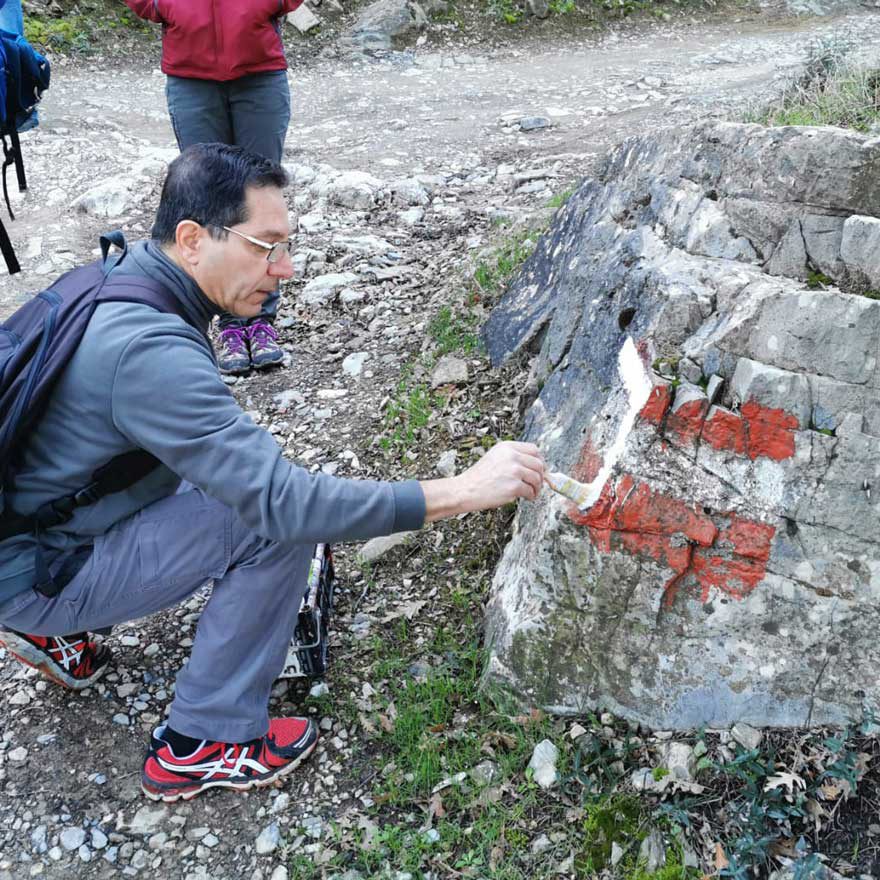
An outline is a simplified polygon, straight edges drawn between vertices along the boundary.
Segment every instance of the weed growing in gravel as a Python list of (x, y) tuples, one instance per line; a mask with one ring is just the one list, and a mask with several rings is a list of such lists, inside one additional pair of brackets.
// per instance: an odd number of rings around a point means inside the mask
[(494, 301), (504, 290), (527, 258), (533, 253), (539, 232), (531, 229), (522, 229), (510, 234), (489, 257), (480, 262), (474, 272), (471, 298), (472, 302)]
[(480, 342), (477, 332), (477, 317), (471, 312), (454, 312), (450, 306), (443, 306), (429, 324), (429, 332), (437, 346), (437, 354), (442, 355), (453, 352), (469, 355), (480, 349)]
[(568, 200), (575, 191), (575, 187), (569, 187), (551, 197), (546, 204), (546, 207), (553, 209), (557, 209), (566, 204)]
[(523, 8), (518, 5), (512, 0), (489, 0), (489, 7), (490, 11), (495, 18), (508, 24), (515, 24), (519, 22), (523, 19), (525, 14)]
[(395, 396), (386, 408), (385, 427), (388, 432), (379, 442), (383, 449), (405, 452), (412, 446), (416, 439), (418, 431), (427, 425), (435, 404), (435, 397), (424, 384), (409, 385), (406, 375), (398, 384)]
[(768, 125), (830, 125), (846, 127), (865, 132), (873, 125), (880, 124), (880, 67), (857, 63), (850, 57), (855, 43), (845, 34), (835, 34), (815, 40), (809, 47), (803, 72), (784, 89), (780, 98), (769, 106), (747, 114), (746, 120)]

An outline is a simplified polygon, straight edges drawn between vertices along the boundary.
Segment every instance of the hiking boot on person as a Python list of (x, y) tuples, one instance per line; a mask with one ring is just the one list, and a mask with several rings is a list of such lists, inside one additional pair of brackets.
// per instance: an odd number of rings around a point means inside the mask
[(218, 366), (221, 373), (231, 375), (247, 373), (252, 365), (248, 348), (247, 330), (243, 327), (230, 327), (220, 331), (218, 339), (217, 352)]
[(271, 720), (268, 733), (258, 739), (243, 743), (230, 743), (208, 740), (190, 741), (186, 748), (175, 747), (168, 741), (182, 738), (164, 725), (153, 731), (150, 748), (142, 770), (142, 789), (149, 799), (171, 802), (181, 799), (188, 800), (207, 789), (217, 787), (245, 790), (268, 785), (292, 771), (313, 751), (318, 739), (318, 731), (315, 722), (306, 718), (291, 717)]
[(74, 690), (81, 690), (91, 685), (103, 675), (111, 659), (111, 652), (105, 646), (89, 641), (85, 632), (72, 635), (52, 637), (36, 636), (9, 630), (0, 630), (0, 644), (7, 648), (10, 654), (23, 663), (37, 669), (46, 677), (56, 683)]
[(277, 342), (277, 334), (273, 326), (266, 321), (258, 320), (248, 325), (246, 329), (248, 338), (250, 353), (250, 362), (254, 368), (259, 369), (281, 363), (283, 359), (283, 353)]

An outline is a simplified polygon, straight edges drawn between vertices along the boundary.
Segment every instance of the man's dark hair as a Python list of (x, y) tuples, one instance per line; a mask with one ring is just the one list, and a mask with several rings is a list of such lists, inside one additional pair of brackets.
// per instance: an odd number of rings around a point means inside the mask
[(207, 228), (211, 237), (226, 238), (228, 234), (221, 227), (231, 227), (248, 220), (245, 201), (247, 188), (285, 187), (289, 181), (287, 173), (280, 165), (240, 147), (217, 143), (194, 144), (187, 148), (170, 164), (152, 231), (152, 238), (164, 244), (174, 243), (177, 224), (184, 220), (192, 220)]

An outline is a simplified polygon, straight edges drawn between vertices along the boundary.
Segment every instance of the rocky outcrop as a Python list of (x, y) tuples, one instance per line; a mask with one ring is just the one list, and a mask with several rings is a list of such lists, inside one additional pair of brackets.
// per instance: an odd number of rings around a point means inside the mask
[[(880, 141), (834, 128), (764, 128), (756, 125), (714, 124), (625, 142), (608, 157), (598, 178), (586, 181), (564, 207), (488, 323), (484, 335), (494, 363), (532, 351), (530, 385), (536, 398), (526, 414), (525, 439), (539, 443), (552, 466), (587, 482), (602, 472), (596, 504), (584, 511), (550, 493), (518, 512), (514, 534), (496, 573), (488, 617), (491, 658), (486, 675), (534, 703), (565, 713), (603, 706), (656, 728), (745, 723), (787, 726), (842, 721), (877, 703), (880, 660), (880, 515), (880, 303), (872, 286), (877, 276), (876, 236), (880, 206)], [(650, 387), (636, 414), (620, 351), (631, 337)]]
[(386, 52), (409, 37), (422, 31), (428, 25), (428, 12), (423, 5), (412, 0), (376, 0), (361, 11), (357, 20), (341, 40), (342, 48), (350, 52), (363, 52), (368, 54)]

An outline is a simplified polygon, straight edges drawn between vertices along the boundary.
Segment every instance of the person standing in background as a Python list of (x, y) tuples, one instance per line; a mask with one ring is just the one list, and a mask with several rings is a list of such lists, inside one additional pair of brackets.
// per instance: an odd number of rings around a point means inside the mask
[(23, 17), (21, 0), (0, 0), (0, 29), (19, 35), (23, 35)]
[[(283, 16), (299, 7), (304, 0), (124, 0), (137, 16), (162, 25), (162, 71), (167, 75), (166, 98), (174, 132), (180, 151), (194, 144), (216, 142), (239, 146), (279, 164), (290, 117), (290, 96), (281, 33)], [(277, 288), (254, 319), (244, 320), (224, 311), (219, 318), (218, 363), (222, 373), (239, 374), (280, 363), (283, 358), (274, 325), (280, 295)]]
[[(0, 29), (19, 36), (24, 36), (24, 24), (21, 0), (0, 0)], [(24, 132), (35, 128), (39, 123), (38, 110), (33, 110), (17, 127), (18, 132)]]

